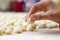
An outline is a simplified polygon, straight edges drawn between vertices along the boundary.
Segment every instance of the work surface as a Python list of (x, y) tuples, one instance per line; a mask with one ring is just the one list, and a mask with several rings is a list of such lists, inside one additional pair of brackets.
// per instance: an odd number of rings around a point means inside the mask
[[(60, 40), (60, 32), (56, 30), (51, 30), (53, 31), (49, 30), (37, 30), (34, 32), (25, 32), (21, 34), (19, 34), (7, 35), (0, 36), (0, 40)], [(4, 16), (13, 17), (11, 16), (16, 16), (23, 17), (21, 16), (25, 14), (26, 13), (20, 14), (22, 13), (15, 13), (11, 12), (13, 13), (5, 12), (0, 12), (0, 16), (2, 17)], [(42, 33), (42, 31), (43, 31), (43, 32)]]

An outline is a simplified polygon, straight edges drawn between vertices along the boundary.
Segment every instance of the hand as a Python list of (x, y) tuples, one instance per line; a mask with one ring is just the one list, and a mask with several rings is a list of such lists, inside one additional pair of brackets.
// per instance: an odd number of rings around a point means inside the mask
[[(34, 5), (33, 6), (29, 12), (26, 17), (26, 19), (29, 18), (31, 18), (31, 20), (36, 20), (47, 19), (55, 21), (59, 23), (60, 23), (60, 17), (59, 19), (60, 15), (60, 6), (52, 1), (50, 0), (44, 0), (46, 1), (41, 1), (38, 3), (37, 3)], [(42, 11), (44, 12), (41, 12)]]

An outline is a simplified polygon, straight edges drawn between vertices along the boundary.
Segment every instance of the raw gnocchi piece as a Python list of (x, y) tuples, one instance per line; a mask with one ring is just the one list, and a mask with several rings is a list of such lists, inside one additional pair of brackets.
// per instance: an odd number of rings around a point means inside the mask
[(10, 26), (9, 25), (7, 29), (13, 30), (14, 27), (11, 25)]
[(5, 31), (7, 28), (7, 26), (2, 26), (2, 27)]
[(20, 33), (26, 31), (26, 26), (20, 25), (16, 25), (15, 29), (14, 27), (14, 32), (16, 33)]
[(27, 23), (26, 21), (25, 23), (25, 21), (21, 19), (22, 20), (18, 20), (14, 25), (15, 29), (17, 27), (22, 31), (26, 31)]
[(13, 26), (16, 21), (17, 20), (9, 20), (11, 21), (7, 21), (6, 24), (7, 26), (12, 25)]
[(36, 30), (36, 25), (34, 24), (29, 24), (27, 27), (27, 31), (34, 31), (35, 28)]
[(53, 21), (49, 20), (37, 20), (39, 21), (35, 21), (35, 25), (36, 24), (38, 28), (51, 28), (49, 29), (54, 28), (58, 28), (59, 24)]
[(43, 20), (38, 20), (37, 22), (36, 20), (34, 24), (36, 24), (36, 28), (46, 28), (46, 22)]
[(28, 25), (29, 24), (31, 24), (35, 22), (29, 18), (27, 20)]
[(6, 31), (5, 29), (5, 34), (10, 35), (12, 34), (13, 30), (13, 26), (7, 26)]
[(35, 28), (36, 30), (36, 25), (34, 24), (34, 20), (33, 22), (29, 17), (27, 20), (27, 31), (34, 31)]
[(59, 24), (55, 22), (50, 22), (52, 23), (48, 23), (46, 24), (47, 28), (51, 28), (50, 29), (54, 28), (58, 28), (59, 26)]
[(7, 30), (9, 28), (13, 30), (13, 27), (15, 26), (9, 25), (5, 25), (1, 27), (5, 30)]
[(17, 30), (14, 30), (14, 33), (19, 34), (23, 32), (19, 29), (15, 29)]
[(0, 29), (0, 35), (3, 35), (5, 31), (1, 28)]
[(14, 28), (14, 33), (17, 33), (18, 34), (22, 32), (19, 27), (21, 25), (15, 25)]
[(12, 34), (12, 30), (8, 29), (5, 31), (5, 34), (10, 35)]
[(8, 26), (10, 26), (10, 25), (14, 26), (14, 22), (10, 22), (10, 23), (5, 24)]

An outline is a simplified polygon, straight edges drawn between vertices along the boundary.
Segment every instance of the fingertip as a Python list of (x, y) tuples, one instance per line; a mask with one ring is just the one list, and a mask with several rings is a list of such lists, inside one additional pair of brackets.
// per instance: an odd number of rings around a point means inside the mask
[(34, 21), (37, 20), (36, 14), (35, 16), (34, 14), (30, 16), (30, 19)]

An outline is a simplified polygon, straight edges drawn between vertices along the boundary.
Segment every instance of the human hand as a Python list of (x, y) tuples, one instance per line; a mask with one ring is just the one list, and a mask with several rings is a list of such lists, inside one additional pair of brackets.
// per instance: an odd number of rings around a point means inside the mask
[[(47, 1), (42, 1), (38, 3), (37, 3), (33, 6), (28, 14), (27, 13), (26, 19), (31, 18), (31, 20), (36, 20), (47, 19), (52, 20), (58, 22), (60, 22), (60, 18), (59, 20), (60, 14), (60, 6), (57, 4), (50, 0), (45, 0)], [(42, 11), (44, 12), (41, 12)]]

